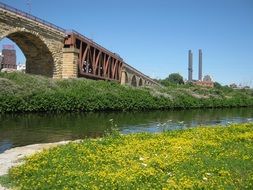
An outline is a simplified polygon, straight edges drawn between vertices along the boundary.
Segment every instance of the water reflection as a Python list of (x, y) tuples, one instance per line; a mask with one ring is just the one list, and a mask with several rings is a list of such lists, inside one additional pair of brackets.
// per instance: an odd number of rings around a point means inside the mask
[(102, 136), (111, 126), (110, 119), (113, 119), (122, 133), (149, 132), (158, 132), (168, 130), (183, 129), (200, 125), (210, 125), (219, 124), (226, 125), (228, 122), (233, 123), (253, 121), (253, 108), (238, 108), (236, 109), (219, 109), (168, 111), (136, 112), (128, 112), (118, 113), (114, 112), (110, 113), (71, 113), (57, 114), (53, 113), (33, 114), (16, 114), (0, 115), (0, 153), (9, 148), (18, 146), (22, 146), (30, 144), (50, 142), (55, 142), (65, 140), (69, 140), (90, 137), (94, 138)]

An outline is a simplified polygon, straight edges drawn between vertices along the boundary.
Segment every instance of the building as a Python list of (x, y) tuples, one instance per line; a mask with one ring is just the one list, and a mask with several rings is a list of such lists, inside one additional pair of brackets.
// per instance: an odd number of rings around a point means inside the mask
[(188, 82), (190, 82), (194, 84), (195, 85), (207, 87), (211, 87), (212, 88), (214, 87), (214, 83), (212, 79), (209, 75), (207, 75), (202, 79), (202, 51), (203, 50), (199, 49), (199, 63), (198, 67), (199, 71), (198, 76), (198, 80), (193, 80), (193, 55), (191, 50), (189, 50), (188, 55)]
[(26, 69), (26, 65), (24, 64), (19, 63), (17, 66), (17, 71), (24, 72), (25, 74)]
[(16, 51), (14, 47), (14, 45), (3, 45), (2, 54), (2, 58), (1, 69), (12, 69), (16, 70), (17, 69), (16, 60)]
[(192, 83), (198, 86), (208, 87), (213, 88), (214, 86), (214, 82), (200, 81), (196, 81)]

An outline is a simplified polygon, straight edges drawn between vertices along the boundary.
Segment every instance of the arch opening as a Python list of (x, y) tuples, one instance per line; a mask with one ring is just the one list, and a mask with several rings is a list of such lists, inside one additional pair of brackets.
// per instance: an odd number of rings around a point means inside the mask
[(137, 87), (137, 83), (136, 76), (134, 74), (131, 81), (131, 85), (135, 87)]
[[(14, 48), (18, 50), (20, 49), (22, 51), (17, 51), (17, 63), (21, 63), (25, 64), (25, 72), (28, 73), (37, 75), (41, 75), (49, 77), (53, 77), (54, 67), (54, 60), (52, 54), (45, 43), (37, 36), (34, 34), (28, 32), (18, 31), (17, 32), (11, 33), (7, 35), (2, 39), (4, 39), (2, 43), (6, 41), (7, 38), (10, 42), (10, 40), (18, 46)], [(23, 60), (19, 60), (19, 56), (21, 58), (23, 53)]]
[(128, 84), (128, 76), (126, 72), (124, 70), (122, 73), (121, 80), (121, 84)]
[(141, 77), (139, 80), (139, 85), (137, 86), (143, 86), (143, 81)]
[(24, 73), (25, 64), (26, 60), (24, 55), (22, 51), (17, 45), (16, 43), (11, 40), (7, 38), (4, 38), (0, 40), (0, 70), (3, 71), (9, 71), (7, 70), (13, 71), (17, 70), (19, 71), (23, 71)]

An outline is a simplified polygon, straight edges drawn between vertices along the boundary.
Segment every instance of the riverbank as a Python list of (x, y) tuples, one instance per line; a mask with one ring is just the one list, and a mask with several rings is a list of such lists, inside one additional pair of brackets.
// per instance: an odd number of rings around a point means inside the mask
[[(32, 155), (32, 154), (40, 152), (40, 151), (55, 147), (60, 145), (64, 145), (68, 143), (71, 141), (69, 141), (60, 141), (62, 142), (48, 143), (36, 144), (19, 147), (17, 147), (7, 150), (3, 153), (0, 154), (0, 176), (6, 175), (7, 174), (9, 169), (12, 167), (23, 164), (24, 162), (25, 157)], [(76, 142), (79, 142), (79, 140), (75, 141), (75, 143)], [(74, 142), (73, 141), (70, 142)]]
[(127, 86), (123, 86), (116, 83), (104, 81), (96, 81), (85, 79), (77, 79), (59, 80), (51, 79), (40, 76), (36, 76), (20, 73), (0, 73), (0, 113), (13, 112), (51, 112), (102, 111), (117, 111), (140, 110), (151, 110), (180, 109), (203, 108), (226, 107), (242, 107), (253, 106), (253, 91), (244, 89), (242, 90), (236, 90), (229, 88), (213, 88), (213, 89), (194, 86), (183, 85), (167, 87), (145, 87), (135, 88)]
[(92, 140), (86, 139), (79, 143), (73, 143), (43, 151), (28, 158), (24, 164), (18, 167), (11, 169), (8, 178), (12, 186), (21, 187), (25, 189), (135, 189), (232, 189), (253, 189), (253, 151), (252, 147), (253, 137), (253, 123), (226, 126), (206, 127), (201, 127), (190, 129), (165, 132), (158, 134), (146, 134), (146, 133), (127, 135), (121, 135), (117, 133), (112, 133), (111, 135), (98, 140)]
[[(27, 157), (44, 150), (69, 143), (70, 141), (60, 141), (62, 142), (48, 143), (36, 144), (13, 148), (9, 150), (7, 150), (3, 153), (0, 154), (0, 190), (8, 190), (8, 188), (6, 187), (1, 186), (1, 176), (6, 176), (10, 168), (20, 165), (24, 164), (24, 159)], [(79, 142), (79, 140), (75, 140), (77, 141), (71, 141), (73, 142)]]

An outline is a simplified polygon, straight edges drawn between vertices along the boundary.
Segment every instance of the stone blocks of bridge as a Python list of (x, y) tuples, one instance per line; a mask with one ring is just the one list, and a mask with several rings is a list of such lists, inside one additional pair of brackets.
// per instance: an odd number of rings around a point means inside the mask
[(135, 73), (130, 70), (123, 68), (122, 72), (121, 79), (120, 83), (123, 85), (127, 85), (136, 87), (147, 86), (157, 85), (158, 84), (154, 84), (151, 80), (150, 82), (150, 79), (142, 77), (137, 73)]
[(64, 63), (62, 67), (62, 78), (77, 78), (78, 76), (78, 60), (79, 50), (75, 48), (64, 48), (62, 49), (63, 53), (63, 63)]
[(26, 58), (26, 72), (28, 73), (42, 75), (55, 78), (62, 78), (63, 54), (62, 49), (64, 45), (64, 38), (65, 34), (59, 31), (48, 26), (27, 18), (21, 15), (10, 12), (0, 8), (0, 40), (5, 37), (8, 38), (17, 44), (24, 54)]

